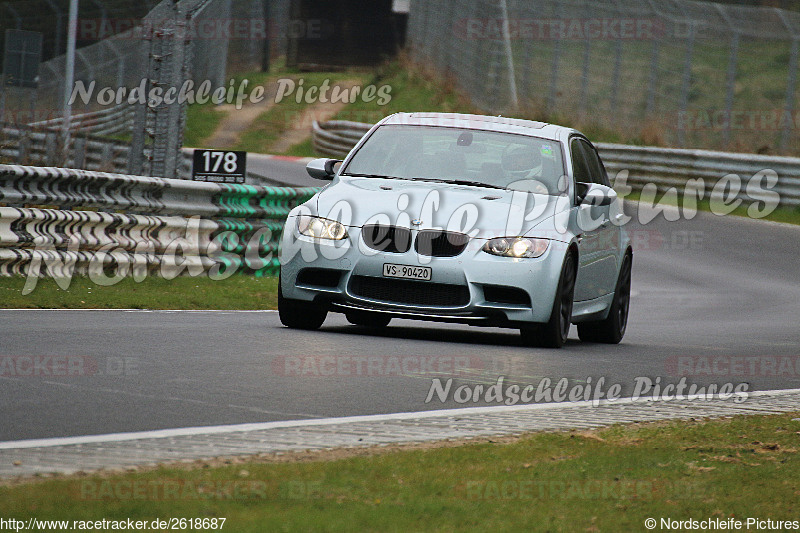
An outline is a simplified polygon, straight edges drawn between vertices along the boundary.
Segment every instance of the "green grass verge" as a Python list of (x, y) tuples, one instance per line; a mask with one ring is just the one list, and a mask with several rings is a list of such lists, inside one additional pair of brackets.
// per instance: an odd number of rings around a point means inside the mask
[[(276, 83), (280, 78), (303, 79), (305, 89), (321, 86), (326, 79), (333, 85), (346, 80), (354, 80), (363, 87), (372, 84), (378, 87), (389, 85), (392, 89), (390, 103), (380, 106), (377, 98), (368, 103), (359, 97), (336, 115), (334, 119), (373, 123), (390, 114), (403, 111), (431, 111), (480, 113), (479, 109), (469, 103), (468, 99), (456, 91), (453, 83), (441, 81), (402, 60), (395, 60), (382, 65), (374, 74), (357, 68), (338, 72), (300, 72), (280, 66), (269, 73), (253, 72), (234, 76), (237, 88), (242, 78), (249, 81), (247, 92), (260, 85), (266, 87)], [(234, 148), (257, 153), (270, 153), (303, 157), (319, 155), (314, 152), (310, 139), (311, 123), (306, 124), (310, 137), (282, 152), (273, 151), (270, 146), (300, 118), (310, 105), (304, 100), (297, 102), (294, 93), (260, 115), (251, 126), (242, 132), (240, 140)], [(212, 104), (188, 106), (187, 125), (184, 144), (188, 146), (201, 146), (218, 126), (224, 115), (216, 110)]]
[(302, 142), (294, 145), (287, 150), (283, 155), (301, 157), (313, 157), (316, 155), (311, 138), (310, 137)]
[(259, 278), (241, 275), (235, 275), (227, 279), (215, 281), (205, 277), (179, 277), (172, 280), (151, 276), (138, 283), (131, 278), (126, 278), (111, 286), (99, 286), (86, 277), (74, 277), (66, 290), (61, 289), (53, 279), (40, 279), (33, 291), (26, 295), (22, 294), (26, 279), (22, 277), (0, 277), (0, 308), (93, 309), (99, 308), (116, 309), (258, 310), (260, 309), (277, 309), (277, 278)]
[[(296, 98), (299, 88), (263, 113), (241, 135), (240, 139), (235, 148), (239, 150), (261, 153), (275, 153), (271, 146), (282, 134), (293, 127), (296, 122), (302, 120), (303, 112), (311, 106), (303, 97), (298, 104)], [(367, 83), (370, 78), (369, 74), (363, 71), (351, 70), (340, 72), (318, 72), (298, 74), (292, 71), (286, 70), (277, 73), (269, 79), (259, 80), (251, 80), (251, 83), (266, 85), (270, 83), (276, 83), (278, 79), (285, 78), (292, 79), (296, 81), (303, 80), (303, 90), (313, 87), (320, 87), (327, 79), (332, 87), (341, 81), (352, 80), (359, 84)], [(304, 121), (307, 130), (310, 137), (311, 121)]]
[[(419, 69), (409, 62), (401, 59), (385, 63), (370, 76), (360, 71), (349, 71), (337, 73), (304, 73), (305, 87), (319, 86), (325, 78), (330, 78), (332, 83), (338, 80), (357, 79), (363, 86), (375, 85), (377, 89), (387, 84), (391, 89), (391, 101), (382, 105), (377, 97), (368, 102), (359, 97), (340, 111), (333, 119), (370, 123), (374, 123), (393, 113), (413, 111), (430, 111), (472, 113), (481, 113), (479, 109), (471, 104), (465, 96), (456, 91), (452, 82), (443, 81)], [(259, 126), (246, 134), (250, 140), (239, 149), (267, 147), (286, 128), (285, 124), (297, 117), (308, 105), (304, 103), (299, 105), (292, 101), (272, 109), (259, 119)], [(308, 124), (309, 138), (285, 151), (282, 155), (306, 157), (321, 156), (313, 148), (310, 137), (310, 124)]]
[(645, 518), (744, 520), (748, 517), (777, 520), (797, 520), (800, 463), (797, 414), (741, 417), (708, 422), (669, 422), (611, 427), (600, 431), (548, 433), (451, 447), (380, 452), (327, 453), (287, 462), (232, 461), (226, 465), (195, 464), (195, 468), (163, 467), (145, 472), (48, 480), (0, 487), (0, 511), (4, 517), (74, 520), (129, 518), (143, 520), (170, 517), (226, 518), (225, 530), (238, 531), (644, 531)]
[[(304, 88), (319, 87), (326, 78), (333, 84), (346, 79), (356, 80), (363, 86), (373, 84), (379, 88), (384, 85), (391, 86), (391, 100), (383, 105), (376, 99), (366, 102), (360, 97), (339, 112), (333, 119), (373, 123), (394, 112), (425, 111), (437, 112), (482, 113), (457, 86), (456, 82), (411, 62), (403, 57), (384, 63), (372, 74), (354, 68), (340, 72), (300, 72), (280, 66), (269, 73), (248, 73), (235, 76), (236, 83), (245, 78), (250, 81), (248, 91), (259, 85), (268, 86), (281, 78), (304, 79)], [(596, 142), (608, 142), (637, 145), (665, 145), (664, 140), (653, 127), (619, 129), (591, 120), (583, 120), (574, 113), (556, 110), (546, 110), (539, 103), (526, 101), (513, 116), (555, 123), (578, 128)], [(301, 115), (309, 106), (304, 100), (297, 104), (293, 94), (262, 114), (242, 135), (236, 149), (262, 153), (275, 153), (270, 147)], [(189, 106), (186, 145), (198, 145), (213, 132), (223, 116), (210, 106)], [(309, 140), (293, 146), (281, 155), (318, 156)]]
[(292, 121), (296, 120), (307, 106), (304, 102), (299, 104), (292, 98), (286, 98), (263, 113), (246, 129), (241, 133), (240, 138), (234, 149), (258, 153), (272, 153), (270, 147), (280, 136), (284, 132), (291, 127)]
[(184, 146), (191, 147), (203, 147), (204, 141), (211, 136), (224, 118), (224, 114), (216, 109), (216, 105), (209, 103), (204, 104), (194, 104), (187, 106), (186, 125), (184, 135)]
[(469, 98), (457, 91), (454, 81), (444, 79), (433, 73), (425, 71), (409, 61), (402, 58), (384, 64), (376, 72), (374, 76), (369, 82), (379, 87), (386, 85), (391, 87), (391, 100), (384, 105), (377, 99), (367, 102), (359, 98), (339, 113), (335, 118), (339, 120), (350, 120), (371, 123), (375, 123), (384, 117), (397, 112), (442, 112), (465, 113), (482, 113), (480, 109), (470, 103)]
[[(215, 131), (225, 116), (225, 113), (219, 110), (218, 106), (210, 102), (203, 104), (192, 104), (187, 106), (186, 124), (184, 134), (184, 146), (191, 147), (203, 147), (204, 143)], [(241, 73), (233, 75), (234, 87), (239, 88), (244, 79), (248, 80), (249, 84), (244, 91), (245, 95), (249, 96), (254, 87), (261, 85), (265, 86), (275, 81), (283, 70), (282, 62), (274, 65), (270, 72), (255, 72)]]

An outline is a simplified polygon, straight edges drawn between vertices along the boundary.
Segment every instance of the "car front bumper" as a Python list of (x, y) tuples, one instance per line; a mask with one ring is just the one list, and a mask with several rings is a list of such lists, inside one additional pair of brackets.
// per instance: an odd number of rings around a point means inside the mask
[[(309, 238), (298, 234), (294, 220), (290, 219), (287, 223), (281, 250), (281, 287), (284, 298), (315, 302), (337, 312), (365, 310), (389, 314), (396, 317), (508, 327), (518, 327), (527, 323), (546, 323), (550, 317), (567, 246), (565, 242), (551, 241), (547, 251), (541, 257), (520, 259), (495, 256), (482, 251), (485, 240), (473, 238), (464, 252), (454, 257), (436, 257), (420, 256), (413, 248), (405, 253), (384, 253), (367, 248), (361, 239), (360, 228), (348, 227), (348, 238), (343, 241), (329, 241)], [(422, 281), (388, 278), (383, 276), (383, 266), (387, 263), (411, 266), (426, 266), (432, 269), (431, 281)]]

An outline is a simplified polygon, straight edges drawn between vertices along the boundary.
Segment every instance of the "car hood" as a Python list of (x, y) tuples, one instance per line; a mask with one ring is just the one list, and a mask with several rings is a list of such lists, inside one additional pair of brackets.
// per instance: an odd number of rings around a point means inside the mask
[(364, 178), (339, 176), (317, 195), (316, 209), (318, 216), (338, 220), (349, 227), (361, 227), (366, 224), (377, 223), (422, 229), (439, 228), (468, 233), (474, 238), (489, 238), (501, 236), (524, 235), (532, 228), (541, 224), (568, 207), (563, 197), (525, 192), (429, 182), (394, 179)]

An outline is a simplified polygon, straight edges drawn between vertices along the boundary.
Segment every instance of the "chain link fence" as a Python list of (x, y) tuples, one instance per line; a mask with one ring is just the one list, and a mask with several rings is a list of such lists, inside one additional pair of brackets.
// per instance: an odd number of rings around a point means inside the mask
[(603, 132), (612, 140), (671, 146), (686, 146), (761, 153), (797, 153), (800, 118), (797, 85), (798, 44), (800, 40), (800, 13), (771, 8), (740, 6), (685, 0), (454, 0), (445, 4), (412, 0), (408, 32), (411, 59), (453, 79), (476, 105), (492, 113), (507, 113), (573, 124), (592, 133)]
[[(273, 59), (286, 53), (290, 0), (148, 0), (136, 9), (118, 0), (82, 0), (76, 29), (79, 46), (76, 50), (74, 88), (80, 88), (72, 105), (71, 140), (88, 134), (105, 135), (133, 143), (131, 168), (141, 174), (174, 176), (185, 118), (185, 105), (132, 105), (127, 100), (133, 88), (144, 87), (147, 95), (152, 88), (182, 87), (186, 80), (192, 80), (196, 89), (205, 82), (213, 89), (228, 86), (228, 77), (234, 73), (259, 70)], [(66, 65), (65, 47), (68, 21), (66, 0), (27, 0), (0, 3), (0, 9), (16, 15), (10, 19), (3, 19), (1, 26), (45, 32), (45, 60), (39, 66), (39, 80), (37, 89), (0, 88), (3, 104), (0, 113), (0, 146), (10, 153), (19, 140), (64, 126), (63, 120)], [(12, 162), (58, 165), (65, 163), (71, 152), (59, 136), (51, 149), (37, 155), (38, 159)], [(26, 150), (13, 150), (14, 153), (34, 153)], [(101, 90), (111, 90), (101, 99)], [(136, 15), (144, 10), (147, 16)]]

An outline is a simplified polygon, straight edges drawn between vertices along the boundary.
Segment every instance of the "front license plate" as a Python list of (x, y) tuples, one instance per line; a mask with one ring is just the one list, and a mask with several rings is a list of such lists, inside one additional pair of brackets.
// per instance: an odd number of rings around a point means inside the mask
[(432, 269), (429, 267), (425, 267), (389, 264), (384, 264), (383, 269), (383, 276), (388, 277), (410, 279), (429, 281), (432, 279)]

